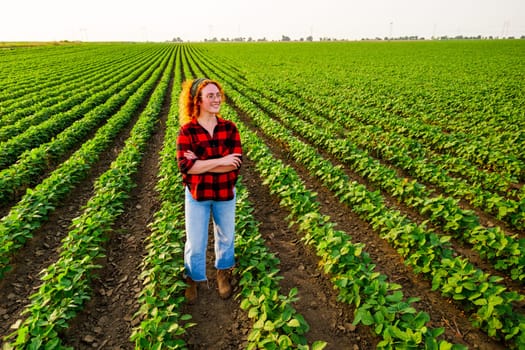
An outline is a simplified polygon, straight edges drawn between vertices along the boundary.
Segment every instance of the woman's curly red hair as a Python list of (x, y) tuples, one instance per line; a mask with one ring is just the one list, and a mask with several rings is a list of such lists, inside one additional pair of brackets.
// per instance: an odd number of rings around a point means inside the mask
[(187, 80), (182, 83), (182, 90), (179, 99), (179, 122), (181, 126), (193, 120), (198, 118), (200, 114), (200, 106), (199, 102), (201, 98), (201, 92), (203, 88), (209, 84), (213, 84), (216, 85), (220, 92), (224, 97), (224, 92), (222, 86), (218, 82), (214, 80), (208, 79), (203, 80), (198, 86), (193, 97), (191, 95), (191, 89), (192, 85), (195, 80), (191, 79), (192, 80)]

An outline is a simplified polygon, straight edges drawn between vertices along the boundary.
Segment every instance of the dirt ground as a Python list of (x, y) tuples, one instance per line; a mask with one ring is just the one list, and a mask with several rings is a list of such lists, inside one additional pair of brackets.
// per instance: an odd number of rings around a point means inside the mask
[[(137, 295), (141, 289), (140, 264), (145, 254), (145, 239), (149, 233), (148, 225), (159, 206), (159, 201), (155, 188), (160, 151), (162, 147), (167, 110), (164, 109), (161, 120), (145, 154), (136, 179), (137, 184), (127, 202), (126, 210), (115, 226), (115, 230), (106, 243), (106, 258), (99, 262), (102, 266), (94, 277), (92, 298), (63, 334), (64, 343), (77, 349), (133, 349), (135, 345), (128, 340), (135, 324), (132, 316), (137, 310)], [(347, 349), (356, 350), (373, 349), (379, 340), (368, 326), (352, 326), (353, 308), (338, 302), (329, 278), (318, 269), (316, 255), (300, 241), (295, 229), (289, 228), (285, 218), (288, 213), (279, 206), (279, 199), (270, 194), (255, 169), (254, 163), (246, 158), (241, 171), (242, 179), (250, 194), (249, 198), (255, 208), (254, 216), (260, 223), (259, 229), (268, 247), (280, 260), (282, 295), (295, 286), (299, 291), (299, 300), (293, 305), (305, 318), (310, 327), (307, 337), (310, 344), (319, 339), (329, 342), (326, 349)], [(317, 192), (323, 213), (330, 216), (339, 229), (351, 234), (353, 242), (365, 242), (367, 251), (377, 264), (377, 270), (389, 276), (390, 281), (401, 284), (405, 295), (420, 297), (416, 307), (431, 314), (431, 327), (445, 327), (445, 339), (467, 345), (472, 349), (505, 349), (504, 345), (489, 338), (481, 332), (471, 327), (468, 318), (453, 301), (444, 299), (436, 292), (431, 291), (429, 282), (413, 274), (394, 250), (348, 208), (342, 204), (314, 178), (310, 176), (273, 142), (265, 138), (276, 156), (296, 169), (312, 191)], [(0, 337), (12, 332), (11, 326), (23, 317), (19, 314), (28, 303), (29, 296), (40, 284), (39, 273), (58, 257), (57, 251), (72, 219), (80, 214), (82, 206), (90, 197), (94, 180), (105, 170), (121, 148), (130, 128), (121, 133), (112, 150), (105, 153), (88, 178), (72, 192), (27, 245), (17, 255), (13, 263), (13, 268), (0, 283)], [(183, 311), (192, 315), (192, 321), (198, 324), (188, 329), (187, 344), (190, 349), (243, 349), (252, 323), (239, 307), (239, 301), (235, 296), (225, 301), (218, 297), (213, 267), (213, 253), (210, 249), (208, 258), (209, 282), (199, 284), (199, 297), (196, 305), (186, 305)]]

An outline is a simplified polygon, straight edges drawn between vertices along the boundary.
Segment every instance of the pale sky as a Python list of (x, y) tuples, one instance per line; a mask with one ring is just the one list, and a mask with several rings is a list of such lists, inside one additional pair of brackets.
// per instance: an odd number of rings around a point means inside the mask
[(185, 41), (199, 41), (212, 38), (229, 38), (242, 37), (256, 39), (280, 40), (284, 34), (295, 41), (311, 35), (316, 41), (320, 38), (353, 39), (384, 37), (416, 36), (429, 38), (433, 36), (469, 36), (520, 37), (525, 35), (525, 0), (300, 0), (260, 0), (255, 2), (247, 0), (181, 0), (0, 0), (0, 41), (55, 41), (59, 40), (108, 41), (164, 41), (179, 37)]

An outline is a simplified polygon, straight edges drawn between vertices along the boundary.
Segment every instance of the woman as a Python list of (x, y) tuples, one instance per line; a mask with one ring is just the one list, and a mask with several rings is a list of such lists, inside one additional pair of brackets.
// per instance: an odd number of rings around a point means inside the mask
[(187, 287), (185, 295), (189, 302), (193, 303), (197, 298), (197, 282), (206, 281), (206, 253), (208, 238), (208, 227), (211, 213), (213, 221), (215, 244), (215, 266), (217, 270), (217, 281), (220, 298), (228, 299), (233, 291), (230, 284), (231, 268), (235, 265), (234, 254), (235, 187), (242, 161), (242, 152), (240, 136), (234, 123), (221, 118), (219, 111), (224, 96), (222, 87), (217, 81), (203, 78), (183, 82), (179, 103), (179, 117), (181, 126), (177, 141), (177, 151), (178, 165), (183, 177), (183, 183), (185, 187), (185, 216), (186, 238), (184, 258)]

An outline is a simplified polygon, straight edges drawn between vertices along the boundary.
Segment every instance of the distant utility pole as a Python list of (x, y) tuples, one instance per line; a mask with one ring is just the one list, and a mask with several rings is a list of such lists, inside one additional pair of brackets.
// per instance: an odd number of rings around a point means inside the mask
[(85, 28), (80, 28), (80, 40), (83, 41), (87, 41), (87, 29)]
[(390, 22), (390, 34), (389, 36), (392, 41), (393, 38), (393, 22)]
[(502, 31), (501, 37), (503, 38), (508, 36), (510, 25), (510, 21), (504, 21)]

